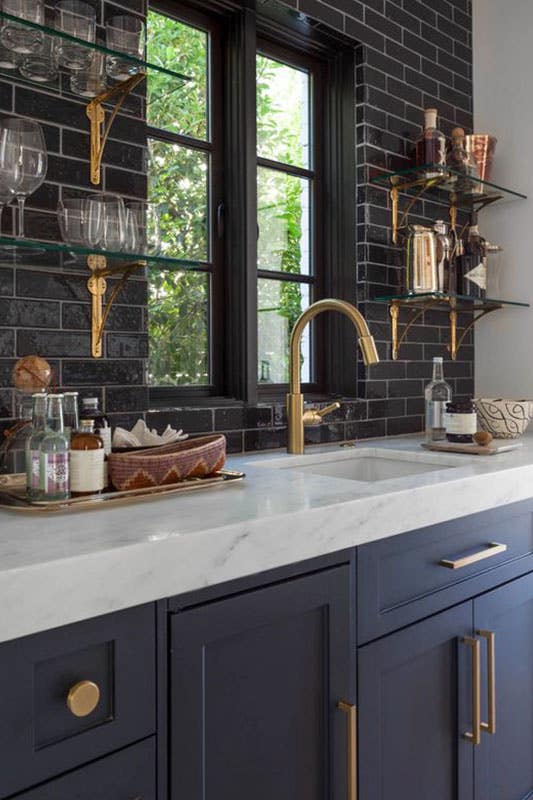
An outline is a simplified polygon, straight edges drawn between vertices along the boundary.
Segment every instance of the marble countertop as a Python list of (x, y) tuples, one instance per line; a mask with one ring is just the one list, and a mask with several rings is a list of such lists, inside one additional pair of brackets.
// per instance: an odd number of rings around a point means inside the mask
[(526, 436), (519, 450), (488, 457), (427, 453), (415, 437), (371, 440), (350, 451), (334, 446), (308, 449), (305, 458), (319, 463), (337, 453), (342, 460), (363, 449), (368, 454), (385, 449), (397, 451), (396, 460), (410, 460), (415, 452), (422, 461), (435, 463), (436, 469), (420, 474), (367, 483), (301, 471), (302, 460), (279, 452), (230, 459), (227, 467), (247, 472), (246, 481), (225, 488), (158, 499), (148, 503), (92, 511), (35, 517), (16, 512), (0, 511), (0, 642), (113, 611), (267, 570), (393, 535), (533, 497), (533, 436)]

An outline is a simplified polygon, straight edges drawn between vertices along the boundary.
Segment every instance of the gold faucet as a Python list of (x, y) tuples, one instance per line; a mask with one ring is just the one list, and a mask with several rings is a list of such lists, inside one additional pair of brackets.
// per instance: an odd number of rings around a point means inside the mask
[(290, 380), (289, 393), (287, 397), (288, 439), (288, 452), (292, 454), (304, 454), (304, 426), (318, 424), (324, 416), (339, 408), (340, 404), (336, 402), (323, 409), (310, 409), (304, 412), (304, 397), (301, 391), (301, 370), (300, 359), (301, 341), (304, 330), (308, 323), (322, 311), (338, 311), (346, 315), (355, 326), (365, 365), (376, 364), (379, 360), (374, 340), (362, 315), (355, 307), (348, 302), (336, 299), (323, 299), (313, 304), (304, 311), (296, 322), (291, 335), (289, 369)]

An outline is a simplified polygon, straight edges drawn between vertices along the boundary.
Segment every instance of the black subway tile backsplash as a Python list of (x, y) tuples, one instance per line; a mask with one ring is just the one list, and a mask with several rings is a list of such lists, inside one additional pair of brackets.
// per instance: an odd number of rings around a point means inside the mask
[[(431, 375), (433, 355), (446, 355), (448, 320), (446, 312), (428, 312), (409, 332), (398, 361), (391, 361), (388, 307), (371, 299), (400, 287), (403, 270), (403, 250), (391, 247), (388, 192), (367, 182), (370, 170), (408, 166), (414, 140), (420, 133), (425, 105), (435, 105), (439, 110), (441, 128), (448, 134), (456, 124), (472, 130), (472, 88), (471, 7), (467, 0), (285, 0), (285, 5), (308, 16), (314, 25), (333, 28), (354, 42), (357, 58), (357, 263), (354, 267), (354, 295), (376, 338), (382, 362), (367, 370), (359, 363), (358, 400), (341, 398), (342, 407), (317, 427), (305, 430), (308, 443), (404, 434), (423, 429), (423, 387)], [(84, 262), (52, 257), (28, 258), (23, 264), (5, 261), (0, 268), (0, 429), (12, 410), (11, 373), (15, 357), (35, 352), (51, 358), (57, 381), (85, 396), (96, 393), (113, 423), (131, 427), (142, 413), (150, 426), (162, 432), (167, 424), (198, 434), (222, 430), (228, 439), (228, 452), (249, 452), (286, 446), (286, 417), (283, 401), (250, 407), (234, 404), (149, 410), (146, 362), (149, 341), (146, 330), (147, 280), (141, 272), (124, 287), (111, 314), (104, 338), (104, 359), (90, 358), (89, 298), (86, 287), (87, 269)], [(44, 128), (50, 159), (47, 181), (28, 203), (27, 234), (47, 238), (60, 238), (54, 209), (61, 198), (83, 196), (95, 190), (89, 182), (88, 125), (84, 103), (70, 93), (65, 83), (61, 97), (44, 87), (33, 87), (3, 78), (0, 82), (0, 109), (39, 119)], [(134, 197), (146, 196), (146, 124), (143, 118), (144, 89), (130, 98), (113, 126), (103, 160), (103, 189)], [(469, 333), (456, 363), (445, 357), (445, 373), (460, 396), (473, 392), (473, 333)], [(102, 0), (98, 5), (100, 23), (117, 10), (143, 14), (146, 0)], [(413, 218), (424, 222), (447, 213), (444, 206), (420, 200), (413, 208)], [(2, 231), (12, 230), (12, 210), (3, 214)], [(469, 314), (460, 314), (459, 324), (468, 324)], [(116, 280), (108, 279), (108, 292), (116, 285)]]

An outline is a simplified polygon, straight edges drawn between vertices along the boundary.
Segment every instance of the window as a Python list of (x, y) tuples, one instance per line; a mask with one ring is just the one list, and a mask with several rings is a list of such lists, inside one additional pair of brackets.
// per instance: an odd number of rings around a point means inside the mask
[[(162, 206), (163, 253), (184, 260), (179, 269), (149, 268), (150, 383), (152, 399), (178, 402), (185, 396), (214, 396), (256, 401), (258, 393), (278, 395), (287, 389), (289, 336), (299, 313), (328, 290), (353, 301), (355, 294), (355, 183), (353, 159), (355, 148), (355, 99), (353, 51), (323, 41), (292, 15), (283, 20), (299, 29), (293, 32), (249, 10), (212, 16), (204, 11), (225, 4), (193, 2), (192, 9), (158, 0), (151, 3), (148, 20), (148, 60), (176, 68), (195, 79), (178, 90), (165, 75), (148, 78), (149, 198)], [(302, 350), (302, 379), (305, 389), (323, 393), (340, 390), (324, 356), (333, 342), (337, 355), (344, 339), (335, 326), (317, 321), (306, 334)], [(342, 220), (349, 221), (351, 231), (339, 230)], [(320, 203), (327, 191), (327, 208)], [(330, 221), (325, 212), (336, 214)]]
[[(287, 383), (289, 342), (291, 330), (300, 313), (316, 298), (316, 280), (320, 262), (316, 233), (317, 179), (316, 164), (319, 147), (315, 121), (319, 81), (318, 67), (307, 59), (294, 63), (295, 56), (262, 43), (256, 61), (258, 242), (257, 247), (258, 283), (258, 382), (263, 385)], [(302, 346), (302, 380), (304, 384), (314, 383), (317, 375), (316, 350), (307, 331)]]
[(148, 15), (148, 60), (158, 64), (171, 64), (179, 53), (181, 70), (194, 79), (186, 87), (176, 87), (167, 75), (149, 76), (147, 114), (149, 145), (149, 199), (161, 206), (162, 254), (187, 261), (187, 269), (165, 269), (154, 267), (149, 268), (149, 288), (148, 319), (150, 346), (149, 374), (151, 384), (158, 387), (213, 386), (217, 377), (212, 346), (216, 295), (220, 294), (218, 285), (221, 281), (222, 265), (213, 225), (213, 207), (220, 192), (220, 182), (217, 178), (221, 168), (221, 118), (216, 113), (215, 93), (221, 89), (213, 78), (216, 54), (216, 30), (209, 20), (196, 14), (187, 23), (151, 9)]

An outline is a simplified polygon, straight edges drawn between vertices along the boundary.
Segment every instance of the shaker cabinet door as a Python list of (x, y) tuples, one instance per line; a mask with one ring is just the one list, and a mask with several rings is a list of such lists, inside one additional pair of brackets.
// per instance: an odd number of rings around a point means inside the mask
[(354, 639), (350, 627), (350, 573), (348, 565), (212, 603), (174, 615), (171, 622), (171, 650), (170, 673), (171, 694), (170, 759), (171, 799), (181, 800), (346, 800), (347, 750), (347, 719), (351, 718), (336, 708), (340, 700), (350, 703), (352, 674), (350, 653), (354, 652)]
[[(476, 800), (524, 800), (533, 796), (533, 573), (491, 592), (475, 601), (475, 628), (482, 643), (482, 720), (495, 730), (493, 734), (483, 731), (481, 746), (475, 751), (475, 772)], [(494, 706), (491, 713), (488, 703), (492, 672), (494, 681)], [(493, 665), (489, 657), (492, 643), (494, 647)]]
[(472, 648), (462, 640), (472, 635), (472, 603), (468, 602), (363, 647), (358, 650), (359, 760), (359, 800), (473, 800), (473, 746), (462, 734), (472, 731)]

